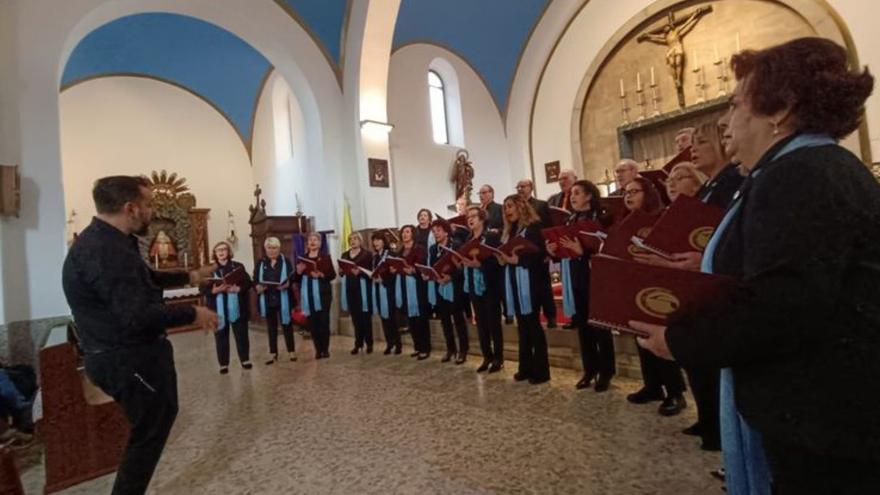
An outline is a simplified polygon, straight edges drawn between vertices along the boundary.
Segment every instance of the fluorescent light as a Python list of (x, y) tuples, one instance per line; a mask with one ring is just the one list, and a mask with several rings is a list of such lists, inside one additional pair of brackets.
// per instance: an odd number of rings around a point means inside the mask
[(362, 130), (371, 133), (377, 133), (388, 134), (395, 127), (391, 124), (372, 120), (362, 120), (360, 123)]

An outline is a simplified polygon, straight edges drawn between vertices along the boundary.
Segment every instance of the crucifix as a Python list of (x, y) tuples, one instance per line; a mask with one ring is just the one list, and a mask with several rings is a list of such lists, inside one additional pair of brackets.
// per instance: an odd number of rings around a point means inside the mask
[(646, 33), (643, 33), (637, 37), (637, 42), (647, 41), (668, 47), (666, 55), (666, 64), (673, 78), (678, 96), (679, 107), (685, 107), (684, 96), (683, 78), (684, 72), (685, 52), (683, 44), (683, 39), (695, 26), (702, 16), (712, 11), (712, 6), (705, 6), (695, 9), (685, 20), (676, 20), (674, 14), (670, 9), (667, 15), (667, 23), (660, 27)]
[(262, 190), (257, 183), (254, 193), (255, 201), (255, 205), (249, 205), (250, 219), (253, 220), (255, 216), (259, 213), (265, 214), (265, 208), (266, 204), (265, 199), (261, 199)]

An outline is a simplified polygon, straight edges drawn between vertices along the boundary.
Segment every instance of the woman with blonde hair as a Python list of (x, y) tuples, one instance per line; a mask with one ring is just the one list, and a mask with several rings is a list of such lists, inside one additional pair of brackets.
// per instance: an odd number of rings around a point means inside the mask
[(504, 226), (502, 241), (506, 243), (515, 237), (522, 237), (538, 248), (537, 252), (526, 254), (520, 250), (509, 255), (502, 254), (497, 255), (499, 262), (504, 265), (504, 283), (508, 317), (516, 316), (519, 341), (519, 368), (513, 377), (517, 381), (528, 380), (532, 385), (550, 381), (550, 371), (546, 337), (538, 316), (541, 300), (541, 280), (540, 272), (546, 253), (541, 232), (541, 220), (536, 212), (525, 199), (515, 193), (506, 197), (503, 202)]
[[(249, 340), (248, 331), (249, 309), (249, 300), (248, 296), (251, 285), (251, 280), (242, 264), (233, 260), (233, 249), (227, 241), (221, 241), (214, 246), (212, 252), (213, 261), (217, 264), (217, 270), (212, 274), (215, 281), (204, 286), (202, 290), (208, 306), (218, 314), (218, 327), (214, 333), (217, 355), (221, 374), (227, 374), (230, 357), (229, 333), (231, 328), (235, 339), (237, 352), (242, 368), (247, 370), (252, 368), (249, 355)], [(227, 284), (222, 278), (237, 269), (241, 269), (244, 274), (244, 281), (240, 284)]]
[(707, 176), (696, 168), (694, 164), (690, 162), (682, 162), (674, 166), (665, 182), (666, 191), (671, 203), (681, 194), (691, 197), (695, 196), (707, 180)]

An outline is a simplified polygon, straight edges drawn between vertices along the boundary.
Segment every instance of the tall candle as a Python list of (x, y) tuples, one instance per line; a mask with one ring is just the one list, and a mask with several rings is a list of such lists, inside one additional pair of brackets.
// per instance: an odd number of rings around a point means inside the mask
[(186, 252), (183, 253), (184, 263), (184, 267), (187, 268), (188, 268), (188, 253)]
[(623, 79), (620, 79), (619, 81), (620, 97), (623, 98), (625, 97), (625, 90), (624, 83)]
[(735, 38), (735, 44), (736, 52), (738, 53), (741, 51), (740, 34), (741, 33), (737, 32)]
[(640, 77), (640, 72), (637, 72), (637, 90), (640, 91), (642, 90), (641, 78)]
[(159, 267), (159, 257), (157, 253), (154, 257), (155, 261), (155, 266), (157, 270)]
[(655, 75), (654, 68), (655, 67), (651, 66), (650, 71), (650, 80), (651, 86), (655, 86)]

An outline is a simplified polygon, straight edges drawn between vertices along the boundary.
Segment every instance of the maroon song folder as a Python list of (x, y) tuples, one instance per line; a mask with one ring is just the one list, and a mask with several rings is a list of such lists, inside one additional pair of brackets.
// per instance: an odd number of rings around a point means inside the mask
[(352, 261), (340, 258), (336, 261), (338, 261), (339, 267), (343, 274), (349, 276), (356, 276), (360, 275), (361, 271), (361, 267)]
[(628, 215), (622, 222), (615, 224), (608, 233), (600, 252), (607, 255), (625, 259), (632, 259), (633, 254), (645, 251), (633, 245), (631, 240), (633, 236), (646, 237), (650, 232), (651, 228), (660, 216), (646, 213), (640, 210), (635, 210)]
[(549, 212), (551, 225), (556, 226), (564, 226), (571, 214), (571, 212), (562, 208), (557, 207), (548, 205)]
[[(469, 260), (475, 259), (479, 260), (486, 259), (481, 256), (481, 252), (480, 248), (481, 242), (481, 238), (474, 238), (464, 244), (457, 249), (457, 253), (463, 258)], [(491, 256), (491, 252), (486, 251), (487, 255), (486, 257)]]
[(442, 275), (450, 272), (455, 269), (454, 259), (456, 259), (459, 254), (449, 249), (441, 249), (445, 254), (441, 255), (437, 261), (433, 263), (432, 268), (438, 273)]
[(560, 240), (566, 236), (570, 239), (579, 241), (585, 253), (593, 254), (597, 252), (601, 244), (601, 239), (598, 234), (601, 230), (600, 225), (594, 221), (584, 220), (571, 225), (548, 228), (541, 231), (542, 235), (547, 242), (557, 244), (556, 256), (560, 258), (574, 258), (579, 256), (575, 253), (561, 246)]
[(404, 258), (389, 256), (385, 258), (384, 264), (388, 266), (387, 270), (392, 271), (392, 273), (404, 274), (404, 269), (409, 265)]
[(429, 280), (437, 282), (442, 276), (442, 275), (436, 271), (433, 267), (425, 265), (419, 264), (414, 264), (415, 268), (419, 274), (426, 276)]
[(703, 202), (696, 198), (680, 195), (660, 217), (647, 236), (640, 239), (641, 242), (633, 240), (635, 244), (647, 250), (668, 258), (671, 253), (678, 253), (698, 251), (702, 253), (715, 229), (722, 220), (724, 213), (720, 208)]
[(517, 235), (512, 237), (512, 238), (498, 248), (494, 248), (481, 243), (481, 248), (489, 251), (493, 254), (503, 254), (507, 256), (531, 254), (540, 252), (540, 249), (532, 243), (523, 237)]
[(731, 277), (643, 264), (598, 254), (591, 259), (590, 284), (590, 324), (612, 330), (639, 335), (644, 334), (628, 326), (629, 320), (665, 325), (673, 317), (705, 307), (726, 297), (736, 285), (736, 280)]
[(662, 168), (667, 174), (671, 173), (672, 169), (678, 164), (684, 162), (688, 162), (692, 161), (691, 153), (692, 147), (688, 147), (680, 152), (662, 167)]
[(210, 280), (217, 285), (221, 284), (241, 286), (247, 281), (247, 274), (243, 267), (239, 266), (228, 273), (221, 278), (211, 278)]

